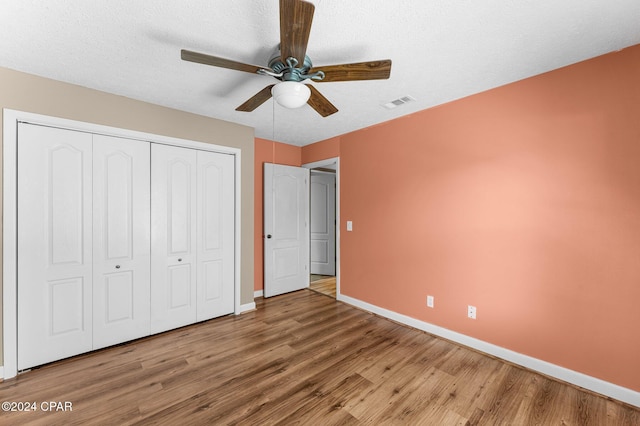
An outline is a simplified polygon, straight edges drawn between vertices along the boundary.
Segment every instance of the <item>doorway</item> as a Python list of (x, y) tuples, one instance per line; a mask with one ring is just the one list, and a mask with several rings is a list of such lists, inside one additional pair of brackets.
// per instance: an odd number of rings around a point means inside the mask
[(303, 165), (302, 167), (310, 169), (311, 176), (310, 205), (310, 279), (309, 289), (333, 298), (339, 298), (339, 194), (339, 158), (332, 158)]

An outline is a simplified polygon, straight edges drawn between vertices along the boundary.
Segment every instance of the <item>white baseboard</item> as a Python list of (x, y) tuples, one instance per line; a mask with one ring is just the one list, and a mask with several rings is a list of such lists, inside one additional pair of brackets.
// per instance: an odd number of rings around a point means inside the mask
[(255, 302), (250, 302), (252, 303), (242, 304), (240, 306), (239, 314), (241, 314), (248, 311), (254, 310), (256, 309), (256, 305)]
[(373, 305), (345, 295), (339, 294), (336, 299), (359, 308), (392, 320), (446, 339), (502, 359), (540, 373), (626, 403), (640, 408), (640, 392), (636, 391), (593, 377), (525, 355), (462, 334)]
[[(240, 306), (240, 314), (248, 311), (255, 310), (256, 306), (255, 302), (250, 302), (252, 303), (245, 304)], [(263, 295), (263, 290), (256, 290), (258, 291), (254, 291), (254, 298), (262, 297)]]

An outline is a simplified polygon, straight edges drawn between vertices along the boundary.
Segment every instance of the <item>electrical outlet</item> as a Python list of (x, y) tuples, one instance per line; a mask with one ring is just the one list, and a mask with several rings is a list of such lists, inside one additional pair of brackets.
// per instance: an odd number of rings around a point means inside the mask
[(434, 307), (434, 297), (430, 295), (428, 295), (427, 298), (427, 307), (432, 308)]
[(468, 318), (475, 319), (476, 319), (476, 307), (474, 306), (469, 305), (468, 308)]

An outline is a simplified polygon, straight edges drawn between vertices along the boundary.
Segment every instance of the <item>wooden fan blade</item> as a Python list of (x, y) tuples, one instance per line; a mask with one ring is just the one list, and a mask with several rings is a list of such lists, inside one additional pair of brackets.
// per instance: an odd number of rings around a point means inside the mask
[(310, 99), (306, 102), (323, 117), (326, 117), (339, 111), (330, 101), (329, 101), (316, 89), (311, 85), (307, 85), (311, 91)]
[(249, 112), (253, 111), (262, 104), (266, 101), (272, 97), (271, 90), (274, 85), (269, 85), (264, 88), (255, 95), (249, 99), (243, 104), (236, 108), (236, 111)]
[(257, 73), (258, 70), (263, 69), (262, 67), (242, 63), (222, 58), (182, 49), (181, 52), (181, 59), (187, 61), (208, 65), (252, 73)]
[(357, 63), (335, 65), (314, 67), (309, 70), (309, 74), (319, 71), (326, 73), (324, 79), (316, 81), (317, 83), (324, 82), (354, 81), (359, 80), (365, 80), (388, 79), (390, 75), (391, 67), (391, 60), (380, 60), (376, 61), (372, 61)]
[(298, 60), (298, 66), (302, 66), (304, 62), (310, 32), (315, 8), (314, 4), (299, 0), (280, 0), (280, 42), (281, 57), (282, 61), (286, 63), (286, 58), (293, 57)]

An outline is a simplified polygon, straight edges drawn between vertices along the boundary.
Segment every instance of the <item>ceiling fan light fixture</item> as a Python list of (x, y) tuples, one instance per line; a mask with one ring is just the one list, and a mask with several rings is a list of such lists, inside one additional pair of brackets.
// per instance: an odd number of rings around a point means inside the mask
[(279, 105), (291, 109), (298, 108), (306, 104), (311, 94), (311, 92), (307, 85), (299, 82), (291, 81), (284, 81), (273, 86), (271, 92), (274, 99)]

